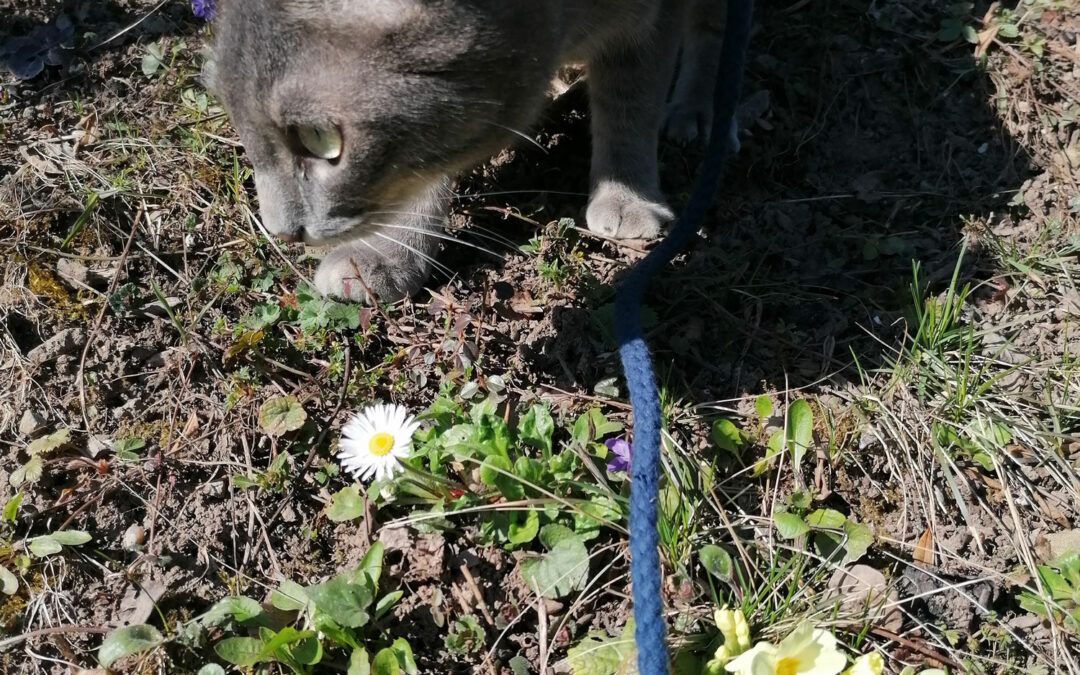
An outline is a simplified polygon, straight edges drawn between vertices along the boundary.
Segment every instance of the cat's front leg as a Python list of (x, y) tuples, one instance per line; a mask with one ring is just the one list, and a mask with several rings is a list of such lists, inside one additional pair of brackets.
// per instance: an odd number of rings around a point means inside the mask
[(371, 229), (360, 238), (334, 247), (324, 258), (316, 272), (314, 282), (317, 289), (326, 295), (364, 303), (393, 302), (420, 290), (430, 275), (439, 247), (439, 239), (446, 219), (447, 203), (442, 191), (433, 188), (431, 192), (402, 210), (370, 214)]
[(666, 88), (674, 68), (678, 29), (681, 25), (681, 17), (661, 14), (656, 24), (639, 35), (629, 36), (608, 46), (588, 60), (592, 135), (591, 197), (585, 214), (589, 229), (602, 235), (621, 238), (649, 238), (658, 235), (664, 223), (674, 218), (659, 188), (657, 152)]

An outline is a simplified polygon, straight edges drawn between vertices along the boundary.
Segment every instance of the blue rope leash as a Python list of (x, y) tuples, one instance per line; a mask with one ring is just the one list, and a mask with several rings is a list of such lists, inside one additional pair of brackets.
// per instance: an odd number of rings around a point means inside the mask
[(643, 336), (641, 320), (641, 303), (649, 280), (677, 254), (702, 223), (719, 185), (728, 151), (728, 125), (735, 115), (751, 24), (753, 0), (728, 0), (727, 20), (723, 42), (720, 77), (715, 90), (713, 131), (703, 168), (681, 217), (658, 246), (627, 275), (617, 294), (615, 312), (620, 357), (628, 387), (634, 416), (634, 437), (631, 473), (630, 518), (631, 577), (636, 627), (639, 675), (669, 675), (669, 665), (662, 608), (660, 563), (658, 549), (657, 510), (661, 433), (661, 414), (650, 357)]

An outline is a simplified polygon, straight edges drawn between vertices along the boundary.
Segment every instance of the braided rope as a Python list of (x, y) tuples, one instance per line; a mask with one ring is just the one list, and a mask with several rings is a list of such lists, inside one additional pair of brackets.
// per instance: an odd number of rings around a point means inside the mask
[(728, 0), (727, 20), (722, 50), (721, 70), (715, 93), (713, 130), (704, 165), (681, 217), (657, 247), (628, 273), (617, 294), (615, 313), (620, 357), (628, 387), (634, 416), (634, 437), (631, 473), (630, 528), (631, 575), (636, 627), (639, 675), (668, 675), (669, 669), (661, 595), (661, 570), (658, 549), (657, 511), (661, 433), (661, 414), (650, 357), (643, 337), (641, 321), (641, 302), (649, 280), (678, 253), (703, 222), (720, 182), (729, 146), (728, 128), (735, 114), (751, 27), (753, 0)]

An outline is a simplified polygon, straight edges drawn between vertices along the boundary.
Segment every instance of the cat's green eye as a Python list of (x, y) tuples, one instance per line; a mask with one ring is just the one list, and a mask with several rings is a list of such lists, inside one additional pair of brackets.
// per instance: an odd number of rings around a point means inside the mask
[(294, 128), (298, 139), (308, 153), (315, 157), (326, 160), (333, 160), (339, 158), (342, 153), (342, 137), (340, 131), (335, 127), (327, 125), (300, 125)]

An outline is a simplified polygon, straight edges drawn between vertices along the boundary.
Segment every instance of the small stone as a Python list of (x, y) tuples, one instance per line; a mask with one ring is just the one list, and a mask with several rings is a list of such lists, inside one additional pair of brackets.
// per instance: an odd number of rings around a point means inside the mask
[(97, 435), (91, 435), (87, 442), (87, 452), (91, 458), (96, 458), (102, 452), (111, 448), (111, 442), (108, 438)]
[(1049, 544), (1051, 559), (1059, 557), (1068, 553), (1075, 553), (1080, 554), (1080, 529), (1071, 529), (1048, 534), (1045, 537)]
[(47, 419), (43, 414), (28, 409), (23, 414), (19, 422), (18, 430), (21, 435), (28, 437), (33, 437), (43, 430)]
[(82, 344), (84, 337), (82, 331), (77, 328), (71, 328), (59, 332), (27, 353), (27, 357), (30, 362), (39, 366), (58, 357), (59, 355), (73, 352)]
[(139, 524), (134, 524), (125, 529), (122, 540), (122, 546), (125, 550), (134, 551), (138, 550), (143, 544), (145, 536), (145, 530), (143, 526)]
[(89, 280), (89, 271), (87, 267), (76, 260), (65, 258), (61, 258), (57, 263), (57, 274), (62, 278), (72, 284), (79, 287), (86, 286)]

